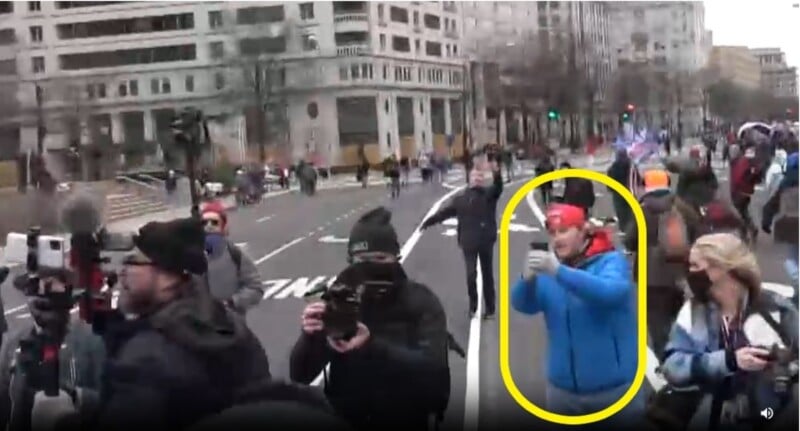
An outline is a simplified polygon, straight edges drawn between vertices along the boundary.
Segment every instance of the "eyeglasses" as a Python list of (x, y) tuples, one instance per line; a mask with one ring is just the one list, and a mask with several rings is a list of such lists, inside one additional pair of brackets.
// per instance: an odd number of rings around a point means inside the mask
[(129, 256), (123, 259), (122, 264), (126, 266), (151, 266), (155, 263), (143, 257), (139, 256)]

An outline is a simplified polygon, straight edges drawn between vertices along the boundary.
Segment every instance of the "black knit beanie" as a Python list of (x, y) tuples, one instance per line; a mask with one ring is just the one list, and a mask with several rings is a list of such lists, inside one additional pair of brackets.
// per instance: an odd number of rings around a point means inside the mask
[(138, 235), (134, 239), (135, 246), (159, 268), (178, 274), (183, 274), (187, 273), (201, 275), (207, 271), (207, 262), (205, 252), (205, 234), (201, 220), (196, 218), (184, 218), (163, 222), (151, 222), (140, 228)]
[(362, 215), (353, 227), (349, 236), (348, 249), (349, 257), (359, 253), (374, 252), (383, 252), (399, 256), (400, 250), (396, 232), (391, 224), (391, 212), (383, 207), (378, 207)]

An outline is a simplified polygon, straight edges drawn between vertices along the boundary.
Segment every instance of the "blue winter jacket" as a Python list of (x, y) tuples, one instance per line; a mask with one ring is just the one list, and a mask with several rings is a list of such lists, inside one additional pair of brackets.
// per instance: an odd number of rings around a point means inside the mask
[(512, 289), (511, 298), (512, 306), (520, 312), (533, 315), (543, 311), (548, 335), (547, 378), (552, 385), (570, 392), (584, 394), (599, 392), (632, 383), (637, 367), (637, 324), (634, 291), (630, 265), (622, 253), (615, 251), (607, 251), (589, 258), (575, 269), (562, 264), (554, 276), (538, 274), (532, 282), (520, 278)]

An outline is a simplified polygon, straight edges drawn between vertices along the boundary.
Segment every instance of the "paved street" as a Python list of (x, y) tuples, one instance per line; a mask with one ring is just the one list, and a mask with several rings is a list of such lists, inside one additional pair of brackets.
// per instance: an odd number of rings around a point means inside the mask
[[(417, 229), (422, 220), (438, 208), (465, 183), (463, 170), (456, 168), (448, 175), (445, 184), (413, 184), (404, 190), (399, 200), (391, 200), (385, 187), (376, 186), (365, 189), (358, 187), (324, 190), (312, 198), (293, 193), (273, 197), (258, 205), (231, 212), (229, 216), (232, 237), (257, 263), (265, 284), (265, 300), (248, 315), (248, 322), (268, 351), (274, 375), (288, 377), (288, 353), (300, 331), (300, 314), (305, 303), (301, 295), (317, 283), (330, 280), (346, 265), (345, 243), (351, 227), (360, 214), (379, 205), (385, 205), (393, 211), (393, 222), (401, 241), (404, 266), (411, 277), (429, 286), (439, 295), (448, 315), (450, 330), (468, 352), (466, 361), (451, 353), (452, 386), (450, 407), (447, 413), (445, 427), (495, 427), (512, 424), (535, 429), (544, 423), (520, 408), (507, 392), (500, 376), (498, 358), (498, 320), (469, 319), (462, 257), (455, 240), (455, 224), (451, 221), (420, 234)], [(543, 406), (544, 397), (543, 360), (547, 345), (541, 318), (525, 316), (511, 310), (511, 368), (516, 384), (532, 403)], [(510, 239), (510, 279), (514, 280), (519, 272), (530, 241), (546, 241), (541, 218), (543, 209), (536, 198), (530, 197), (521, 203), (515, 212)], [(781, 254), (770, 238), (763, 237), (757, 247), (765, 281), (779, 283), (788, 282), (781, 265)], [(2, 288), (6, 317), (13, 332), (31, 323), (23, 297), (7, 283)], [(596, 183), (597, 203), (592, 215), (599, 218), (613, 216), (609, 190)], [(507, 185), (498, 210), (498, 217), (512, 195), (533, 173), (530, 167), (520, 167), (516, 182)], [(654, 373), (649, 372), (645, 391), (660, 384)], [(752, 208), (757, 216), (765, 197), (757, 193)], [(717, 172), (724, 186), (728, 175)], [(496, 251), (494, 274), (499, 282)], [(593, 166), (604, 173), (608, 164)], [(653, 370), (656, 364), (650, 362), (647, 369)]]

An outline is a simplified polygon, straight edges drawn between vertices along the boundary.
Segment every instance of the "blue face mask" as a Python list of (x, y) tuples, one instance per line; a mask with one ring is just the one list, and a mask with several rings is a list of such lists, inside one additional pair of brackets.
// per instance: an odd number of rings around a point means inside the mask
[(220, 245), (224, 242), (224, 236), (220, 233), (206, 233), (205, 240), (205, 246), (206, 250), (209, 255), (215, 255), (218, 251), (220, 249)]

